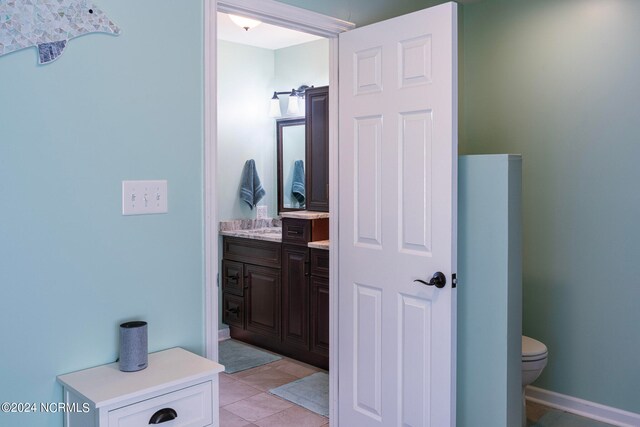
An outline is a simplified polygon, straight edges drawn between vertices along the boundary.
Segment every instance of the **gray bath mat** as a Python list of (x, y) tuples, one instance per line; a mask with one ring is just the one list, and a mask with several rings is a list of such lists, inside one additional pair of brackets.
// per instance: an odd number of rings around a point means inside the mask
[(327, 373), (323, 372), (319, 372), (298, 380), (270, 390), (271, 393), (303, 407), (325, 417), (329, 417), (329, 377)]
[(579, 416), (571, 413), (556, 411), (550, 411), (542, 416), (537, 423), (532, 424), (532, 427), (612, 427), (611, 425)]
[(234, 340), (229, 339), (219, 343), (219, 363), (225, 366), (225, 373), (233, 373), (245, 370), (259, 366), (281, 359), (279, 356), (260, 350), (256, 348)]

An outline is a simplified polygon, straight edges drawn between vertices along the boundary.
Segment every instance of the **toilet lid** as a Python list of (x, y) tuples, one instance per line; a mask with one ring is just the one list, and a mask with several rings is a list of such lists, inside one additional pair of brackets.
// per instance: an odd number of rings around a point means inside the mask
[(547, 347), (542, 343), (536, 340), (526, 336), (522, 336), (522, 354), (523, 358), (529, 358), (542, 355), (547, 353)]

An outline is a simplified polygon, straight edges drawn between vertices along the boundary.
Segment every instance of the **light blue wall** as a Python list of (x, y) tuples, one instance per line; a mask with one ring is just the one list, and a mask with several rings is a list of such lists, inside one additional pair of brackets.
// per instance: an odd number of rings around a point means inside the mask
[[(56, 375), (116, 360), (119, 322), (137, 318), (149, 321), (149, 351), (179, 346), (202, 354), (204, 346), (202, 179), (203, 79), (202, 0), (180, 5), (168, 0), (111, 0), (101, 6), (122, 29), (120, 37), (99, 34), (89, 35), (70, 41), (62, 57), (50, 65), (38, 66), (35, 48), (0, 57), (0, 290), (0, 401), (31, 402), (61, 402), (62, 394)], [(121, 181), (125, 179), (169, 179), (169, 213), (165, 215), (126, 217), (121, 216)], [(62, 414), (0, 415), (0, 426), (61, 427)]]
[(318, 87), (329, 84), (329, 43), (327, 39), (322, 39), (281, 49), (275, 50), (275, 81), (280, 91), (292, 88), (297, 88), (302, 84)]
[[(219, 40), (218, 47), (218, 215), (220, 220), (256, 217), (256, 211), (250, 209), (246, 203), (240, 201), (238, 194), (242, 169), (245, 161), (254, 158), (266, 194), (259, 204), (268, 206), (269, 217), (277, 216), (277, 191), (275, 119), (269, 116), (269, 102), (274, 91), (286, 91), (304, 84), (319, 86), (328, 84), (329, 68), (328, 41), (323, 39), (312, 42), (275, 50), (255, 47)], [(286, 112), (286, 103), (288, 96), (281, 96), (282, 110)]]
[(512, 427), (520, 424), (522, 411), (521, 390), (521, 329), (522, 295), (521, 186), (522, 160), (517, 156), (491, 155), (487, 156), (462, 156), (459, 161), (458, 224), (458, 285), (457, 425), (461, 427), (481, 426)]
[(640, 191), (639, 144), (640, 92), (640, 2), (633, 0), (486, 0), (464, 6), (464, 59), (463, 129), (460, 147), (463, 153), (522, 152), (524, 160), (524, 333), (544, 342), (549, 347), (549, 363), (535, 386), (634, 412), (640, 413), (638, 356), (640, 349), (638, 302), (640, 298), (640, 263), (637, 258), (640, 253)]
[(220, 220), (239, 218), (256, 218), (256, 209), (252, 209), (238, 197), (243, 167), (246, 160), (253, 158), (256, 162), (256, 167), (266, 194), (258, 204), (267, 206), (270, 217), (276, 212), (276, 172), (275, 127), (273, 118), (269, 117), (269, 103), (273, 92), (275, 71), (273, 50), (254, 47), (220, 40), (218, 46), (218, 166), (217, 170), (218, 202), (218, 216)]

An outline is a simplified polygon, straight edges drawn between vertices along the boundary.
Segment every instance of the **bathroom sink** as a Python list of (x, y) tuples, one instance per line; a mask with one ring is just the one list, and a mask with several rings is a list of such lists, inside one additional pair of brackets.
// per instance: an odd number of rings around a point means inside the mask
[(282, 232), (282, 228), (280, 227), (269, 227), (265, 228), (261, 228), (249, 230), (247, 230), (248, 233), (253, 234), (281, 234)]

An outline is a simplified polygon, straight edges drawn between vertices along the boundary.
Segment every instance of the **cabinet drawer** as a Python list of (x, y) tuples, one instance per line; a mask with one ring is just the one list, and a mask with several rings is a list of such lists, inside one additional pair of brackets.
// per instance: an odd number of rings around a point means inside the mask
[(154, 414), (158, 414), (162, 411), (167, 413), (174, 411), (177, 417), (163, 425), (175, 427), (202, 427), (211, 425), (213, 421), (212, 394), (213, 385), (210, 381), (172, 392), (111, 411), (108, 416), (108, 427), (138, 427), (148, 425)]
[(257, 240), (229, 237), (225, 236), (223, 240), (223, 258), (227, 260), (232, 260), (257, 265), (276, 268), (280, 268), (281, 260), (281, 245), (280, 243)]
[(311, 221), (303, 219), (284, 218), (282, 225), (282, 243), (302, 244), (305, 245), (311, 240)]
[(239, 262), (224, 260), (222, 262), (222, 288), (223, 292), (231, 293), (239, 296), (243, 296), (244, 283), (243, 268), (243, 264)]
[(236, 326), (244, 329), (244, 309), (244, 298), (223, 291), (223, 302), (222, 307), (223, 311), (222, 318), (224, 323), (231, 326)]
[(312, 248), (310, 251), (311, 263), (311, 275), (316, 276), (327, 278), (329, 277), (329, 252), (328, 250)]

